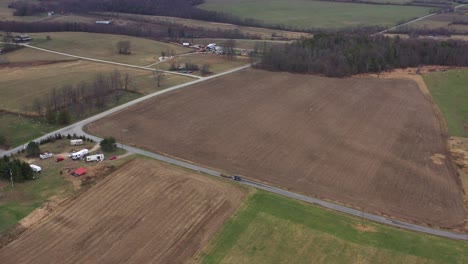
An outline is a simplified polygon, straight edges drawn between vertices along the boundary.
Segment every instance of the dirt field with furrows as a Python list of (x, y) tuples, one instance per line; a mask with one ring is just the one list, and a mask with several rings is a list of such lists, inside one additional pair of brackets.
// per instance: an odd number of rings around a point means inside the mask
[(246, 70), (218, 79), (211, 80), (187, 89), (171, 92), (108, 117), (90, 125), (89, 130), (100, 135), (113, 136), (125, 142), (170, 155), (270, 183), (298, 192), (336, 201), (362, 208), (366, 211), (377, 212), (402, 218), (444, 227), (458, 227), (463, 225), (465, 213), (462, 197), (462, 188), (454, 167), (448, 159), (445, 137), (431, 104), (421, 92), (414, 81), (408, 80), (363, 77), (336, 79), (306, 75), (297, 75), (286, 73), (274, 73), (257, 70)]
[(36, 226), (28, 230), (15, 240), (0, 250), (1, 263), (172, 263), (187, 263), (207, 243), (222, 224), (236, 210), (247, 193), (231, 184), (210, 177), (194, 174), (182, 169), (150, 160), (136, 160), (126, 165), (103, 180), (73, 201)]

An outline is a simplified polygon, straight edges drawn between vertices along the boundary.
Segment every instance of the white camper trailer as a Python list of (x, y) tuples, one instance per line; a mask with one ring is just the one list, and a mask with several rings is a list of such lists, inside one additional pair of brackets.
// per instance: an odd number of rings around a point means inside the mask
[(83, 140), (81, 139), (74, 139), (76, 140), (71, 140), (70, 143), (72, 145), (83, 145)]
[(30, 164), (30, 166), (33, 172), (37, 173), (41, 173), (41, 169), (42, 171), (41, 167), (33, 164)]
[(75, 152), (70, 155), (70, 158), (73, 160), (77, 160), (82, 158), (87, 155), (88, 155), (89, 151), (88, 149), (82, 149), (82, 150)]
[(96, 154), (94, 155), (90, 155), (86, 157), (86, 162), (90, 162), (94, 161), (98, 162), (104, 160), (104, 154)]

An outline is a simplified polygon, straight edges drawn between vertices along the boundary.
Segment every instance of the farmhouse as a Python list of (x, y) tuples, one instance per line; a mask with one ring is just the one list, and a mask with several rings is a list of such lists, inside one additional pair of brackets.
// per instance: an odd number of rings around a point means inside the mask
[(21, 34), (17, 36), (14, 39), (15, 42), (25, 42), (30, 41), (33, 39), (27, 34)]

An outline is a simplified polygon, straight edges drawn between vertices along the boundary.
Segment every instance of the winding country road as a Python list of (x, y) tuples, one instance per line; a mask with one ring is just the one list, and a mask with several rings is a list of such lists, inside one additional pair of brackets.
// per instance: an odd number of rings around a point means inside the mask
[[(306, 196), (268, 185), (246, 179), (242, 179), (239, 183), (287, 197), (317, 205), (340, 212), (363, 218), (384, 224), (400, 228), (424, 233), (448, 238), (468, 241), (468, 234), (464, 234), (441, 230), (413, 224), (372, 214), (319, 199)], [(199, 77), (198, 75), (196, 80), (159, 91), (134, 100), (80, 121), (68, 126), (50, 133), (34, 140), (39, 141), (50, 136), (57, 134), (72, 134), (83, 135), (92, 139), (97, 142), (103, 139), (86, 133), (82, 130), (85, 125), (109, 115), (156, 96), (179, 89), (187, 88), (194, 84), (236, 72), (250, 67), (250, 64), (242, 67), (237, 68), (218, 74), (207, 77)], [(124, 145), (119, 143), (118, 145), (130, 152), (142, 155), (168, 163), (214, 176), (221, 177), (222, 173), (218, 171), (195, 164), (190, 163), (151, 152), (130, 146)], [(105, 61), (65, 54), (39, 48), (33, 47), (29, 45), (24, 45), (25, 47), (34, 48), (49, 52), (105, 63), (109, 63), (128, 67), (137, 68), (150, 69), (144, 67), (118, 63)], [(26, 145), (23, 145), (10, 150), (1, 152), (0, 156), (10, 155), (24, 149)]]

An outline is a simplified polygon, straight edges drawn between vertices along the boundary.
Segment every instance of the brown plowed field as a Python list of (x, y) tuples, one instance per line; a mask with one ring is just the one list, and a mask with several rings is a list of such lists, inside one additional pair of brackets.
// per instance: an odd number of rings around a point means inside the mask
[(465, 215), (460, 184), (452, 165), (446, 157), (446, 140), (430, 103), (423, 95), (414, 81), (367, 77), (336, 79), (313, 76), (266, 72), (258, 70), (247, 70), (163, 95), (89, 125), (91, 131), (100, 135), (113, 136), (126, 142), (226, 171), (243, 175), (280, 186), (294, 191), (329, 199), (363, 208), (367, 211), (379, 212), (410, 220), (448, 227), (458, 226), (462, 223)]
[(13, 263), (190, 263), (191, 258), (206, 244), (217, 230), (234, 211), (242, 201), (246, 193), (235, 186), (219, 180), (191, 173), (187, 171), (151, 160), (137, 160), (128, 164), (103, 180), (43, 222), (22, 234), (19, 238), (0, 250), (0, 259), (2, 264)]

